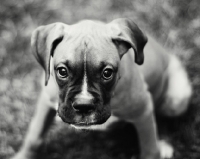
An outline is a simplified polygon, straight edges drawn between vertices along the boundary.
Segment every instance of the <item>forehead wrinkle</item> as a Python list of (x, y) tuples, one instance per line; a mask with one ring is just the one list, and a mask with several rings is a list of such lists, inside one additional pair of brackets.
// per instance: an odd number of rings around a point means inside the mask
[(91, 37), (87, 36), (83, 38), (83, 51), (84, 57), (83, 55), (84, 59), (84, 75), (87, 79), (87, 70), (86, 66), (88, 61), (86, 60), (88, 60), (87, 57), (88, 52), (90, 51), (92, 46), (91, 43), (92, 42)]

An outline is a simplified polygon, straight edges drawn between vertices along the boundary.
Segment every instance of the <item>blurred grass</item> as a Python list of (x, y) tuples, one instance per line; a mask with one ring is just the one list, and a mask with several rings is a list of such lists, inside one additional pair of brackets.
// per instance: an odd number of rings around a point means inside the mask
[[(191, 108), (186, 117), (176, 120), (172, 120), (174, 124), (170, 124), (163, 119), (163, 123), (165, 123), (165, 127), (169, 126), (172, 135), (167, 136), (174, 144), (177, 150), (175, 158), (186, 158), (189, 156), (193, 158), (200, 158), (199, 148), (200, 136), (199, 126), (200, 122), (198, 107), (200, 102), (199, 98), (200, 90), (200, 76), (199, 72), (200, 66), (200, 58), (199, 54), (200, 50), (200, 1), (196, 0), (185, 1), (179, 0), (117, 0), (55, 0), (2, 0), (0, 7), (0, 158), (4, 159), (8, 158), (18, 150), (33, 114), (40, 89), (40, 77), (42, 70), (33, 57), (30, 50), (30, 39), (31, 33), (37, 26), (59, 21), (71, 24), (83, 19), (95, 19), (107, 22), (119, 17), (131, 17), (145, 30), (156, 37), (168, 50), (173, 50), (182, 60), (186, 66), (190, 76), (194, 89), (194, 96), (191, 103)], [(66, 126), (54, 126), (56, 128), (48, 134), (47, 140), (41, 152), (42, 158), (100, 158), (108, 159), (115, 158), (123, 159), (129, 157), (133, 154), (134, 150), (138, 151), (135, 145), (136, 139), (130, 139), (133, 135), (127, 135), (126, 139), (122, 140), (124, 133), (122, 130), (126, 130), (126, 134), (131, 132), (134, 133), (134, 127), (123, 125), (106, 132), (101, 132), (75, 133)], [(188, 141), (185, 144), (183, 136), (188, 136), (188, 140), (196, 141), (189, 144), (189, 148), (187, 147)], [(189, 131), (189, 133), (180, 133), (183, 129)], [(165, 129), (161, 121), (161, 132)], [(187, 130), (187, 124), (191, 129)]]

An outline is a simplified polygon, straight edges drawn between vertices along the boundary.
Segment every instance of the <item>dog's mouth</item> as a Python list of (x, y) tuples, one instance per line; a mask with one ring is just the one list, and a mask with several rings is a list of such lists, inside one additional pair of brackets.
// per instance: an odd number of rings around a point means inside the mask
[(90, 122), (89, 120), (89, 122), (85, 121), (78, 122), (72, 123), (68, 123), (75, 126), (86, 126), (84, 127), (95, 125), (100, 125), (106, 122), (109, 117), (105, 118), (102, 118), (104, 119), (94, 121), (94, 120)]
[(74, 110), (71, 105), (67, 105), (63, 104), (64, 105), (59, 105), (57, 112), (59, 116), (63, 121), (64, 122), (69, 124), (77, 128), (84, 128), (84, 129), (89, 127), (97, 125), (101, 125), (107, 121), (107, 120), (111, 115), (111, 111), (109, 105), (101, 106), (102, 105), (97, 105), (95, 110), (89, 112), (79, 111)]
[(85, 122), (79, 122), (71, 124), (70, 125), (75, 128), (77, 129), (84, 130), (90, 130), (101, 129), (101, 127), (105, 122), (106, 124), (106, 122), (110, 116), (109, 117), (102, 120), (99, 120), (95, 122), (89, 122), (91, 123)]
[(67, 123), (76, 127), (89, 127), (91, 126), (104, 124), (110, 116), (109, 114), (109, 116), (105, 116), (100, 118), (95, 118), (92, 116), (86, 116), (83, 118), (79, 120), (76, 119), (78, 119), (76, 115), (73, 120), (69, 121), (67, 121), (64, 119), (63, 121)]
[(92, 113), (89, 115), (72, 114), (67, 116), (62, 113), (57, 112), (59, 113), (58, 114), (63, 121), (63, 122), (67, 123), (76, 128), (81, 129), (90, 129), (91, 127), (98, 126), (103, 124), (107, 121), (111, 114), (109, 113), (99, 115), (99, 113)]

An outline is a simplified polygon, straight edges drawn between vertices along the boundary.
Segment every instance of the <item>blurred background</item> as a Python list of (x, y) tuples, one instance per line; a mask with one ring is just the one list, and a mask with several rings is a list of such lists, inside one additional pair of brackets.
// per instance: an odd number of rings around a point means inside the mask
[[(60, 21), (65, 23), (71, 24), (83, 19), (94, 19), (108, 22), (116, 18), (123, 17), (130, 17), (146, 32), (152, 35), (166, 48), (180, 57), (187, 69), (194, 88), (194, 93), (189, 111), (185, 116), (178, 119), (163, 119), (159, 126), (159, 134), (171, 142), (175, 148), (175, 158), (200, 158), (200, 132), (199, 128), (200, 122), (199, 112), (200, 75), (199, 71), (200, 67), (200, 0), (128, 0), (69, 0), (1, 0), (0, 9), (0, 159), (7, 159), (18, 151), (34, 111), (41, 87), (40, 86), (40, 76), (43, 71), (32, 55), (30, 47), (30, 39), (32, 31), (38, 26)], [(119, 123), (118, 126), (113, 126), (113, 129), (107, 132), (86, 132), (81, 134), (70, 129), (64, 124), (58, 125), (54, 124), (51, 131), (47, 134), (46, 141), (40, 151), (39, 158), (58, 159), (85, 159), (93, 158), (98, 159), (125, 159), (138, 154), (137, 137), (133, 126), (123, 123)]]

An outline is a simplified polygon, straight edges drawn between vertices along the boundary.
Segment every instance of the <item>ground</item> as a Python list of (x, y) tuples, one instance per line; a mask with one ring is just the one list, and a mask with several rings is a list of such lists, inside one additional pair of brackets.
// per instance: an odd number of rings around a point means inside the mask
[[(8, 158), (17, 152), (24, 138), (27, 129), (34, 112), (41, 87), (40, 84), (40, 77), (42, 69), (31, 54), (30, 43), (31, 32), (38, 26), (47, 24), (59, 21), (71, 24), (83, 19), (92, 19), (101, 20), (108, 22), (116, 18), (123, 17), (128, 17), (134, 19), (137, 24), (146, 32), (152, 35), (170, 52), (179, 56), (187, 70), (194, 89), (189, 109), (186, 113), (177, 118), (169, 118), (157, 117), (159, 136), (170, 141), (175, 148), (175, 152), (174, 159), (196, 159), (200, 158), (200, 109), (200, 100), (199, 96), (200, 90), (200, 58), (199, 54), (200, 50), (200, 20), (200, 1), (196, 0), (185, 1), (177, 0), (171, 0), (167, 1), (163, 0), (129, 0), (125, 1), (121, 0), (107, 0), (103, 1), (99, 0), (59, 0), (55, 1), (51, 0), (3, 0), (0, 6), (0, 158), (4, 159)], [(115, 158), (122, 159), (130, 158), (132, 155), (136, 156), (139, 152), (136, 132), (133, 125), (121, 121), (111, 126), (108, 131), (78, 132), (70, 128), (64, 123), (53, 125), (50, 131), (45, 138), (45, 142), (40, 151), (40, 158), (45, 159), (58, 159), (62, 158), (73, 159), (80, 158), (111, 159)]]

